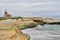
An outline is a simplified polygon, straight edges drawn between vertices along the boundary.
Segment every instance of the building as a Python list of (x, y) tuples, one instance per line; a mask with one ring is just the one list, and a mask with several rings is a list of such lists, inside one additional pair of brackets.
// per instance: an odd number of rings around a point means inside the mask
[(8, 14), (7, 10), (5, 10), (4, 15), (5, 18), (12, 18), (12, 15)]

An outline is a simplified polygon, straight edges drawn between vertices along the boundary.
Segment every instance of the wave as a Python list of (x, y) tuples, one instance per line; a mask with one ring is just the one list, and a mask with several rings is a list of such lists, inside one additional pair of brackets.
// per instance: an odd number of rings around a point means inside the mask
[[(33, 28), (31, 28), (23, 30), (21, 31), (23, 32), (30, 35), (31, 39), (32, 40), (60, 40), (60, 34), (58, 30), (60, 30), (59, 27), (60, 29), (60, 25), (46, 25), (42, 26), (38, 25), (37, 27)], [(56, 31), (55, 29), (56, 27)]]

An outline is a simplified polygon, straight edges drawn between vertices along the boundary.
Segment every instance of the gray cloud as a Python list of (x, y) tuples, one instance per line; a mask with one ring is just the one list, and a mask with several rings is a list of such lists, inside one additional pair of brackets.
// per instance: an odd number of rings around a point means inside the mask
[[(4, 7), (13, 9), (14, 10), (21, 10), (19, 9), (24, 10), (30, 10), (35, 11), (33, 10), (38, 11), (45, 11), (43, 10), (48, 11), (52, 11), (56, 10), (54, 11), (59, 11), (60, 10), (59, 6), (60, 8), (60, 0), (0, 0), (0, 6), (4, 8)], [(52, 9), (53, 9), (54, 10), (52, 10)]]
[[(60, 12), (60, 0), (0, 0), (0, 7), (1, 9), (0, 10), (8, 9), (10, 13), (10, 12), (13, 13), (12, 16), (14, 13), (21, 13), (21, 15), (24, 15), (24, 13), (27, 15), (27, 13), (31, 13), (32, 12), (33, 13), (42, 11), (42, 12), (45, 12), (46, 11), (46, 12)], [(26, 11), (26, 12), (23, 12), (23, 11)], [(17, 11), (19, 11), (17, 12)], [(14, 12), (13, 12), (14, 11)], [(22, 11), (22, 12), (21, 12)], [(19, 15), (19, 14), (18, 15)], [(31, 15), (32, 15), (32, 14)]]
[(60, 2), (60, 0), (0, 0), (0, 2), (9, 2), (7, 3), (12, 2)]

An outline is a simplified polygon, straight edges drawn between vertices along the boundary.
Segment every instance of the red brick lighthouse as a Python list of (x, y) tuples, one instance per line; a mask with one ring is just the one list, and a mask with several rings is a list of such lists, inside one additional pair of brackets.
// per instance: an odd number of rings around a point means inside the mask
[(12, 15), (8, 14), (7, 10), (5, 10), (4, 15), (5, 18), (12, 18)]

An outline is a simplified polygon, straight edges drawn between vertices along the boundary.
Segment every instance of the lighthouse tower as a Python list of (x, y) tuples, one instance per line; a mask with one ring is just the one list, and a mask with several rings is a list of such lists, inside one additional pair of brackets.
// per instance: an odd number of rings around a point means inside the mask
[(7, 10), (5, 10), (4, 15), (5, 18), (9, 17), (7, 16), (8, 14)]
[(5, 10), (4, 15), (5, 18), (11, 18), (12, 16), (13, 15), (8, 14), (7, 10)]

